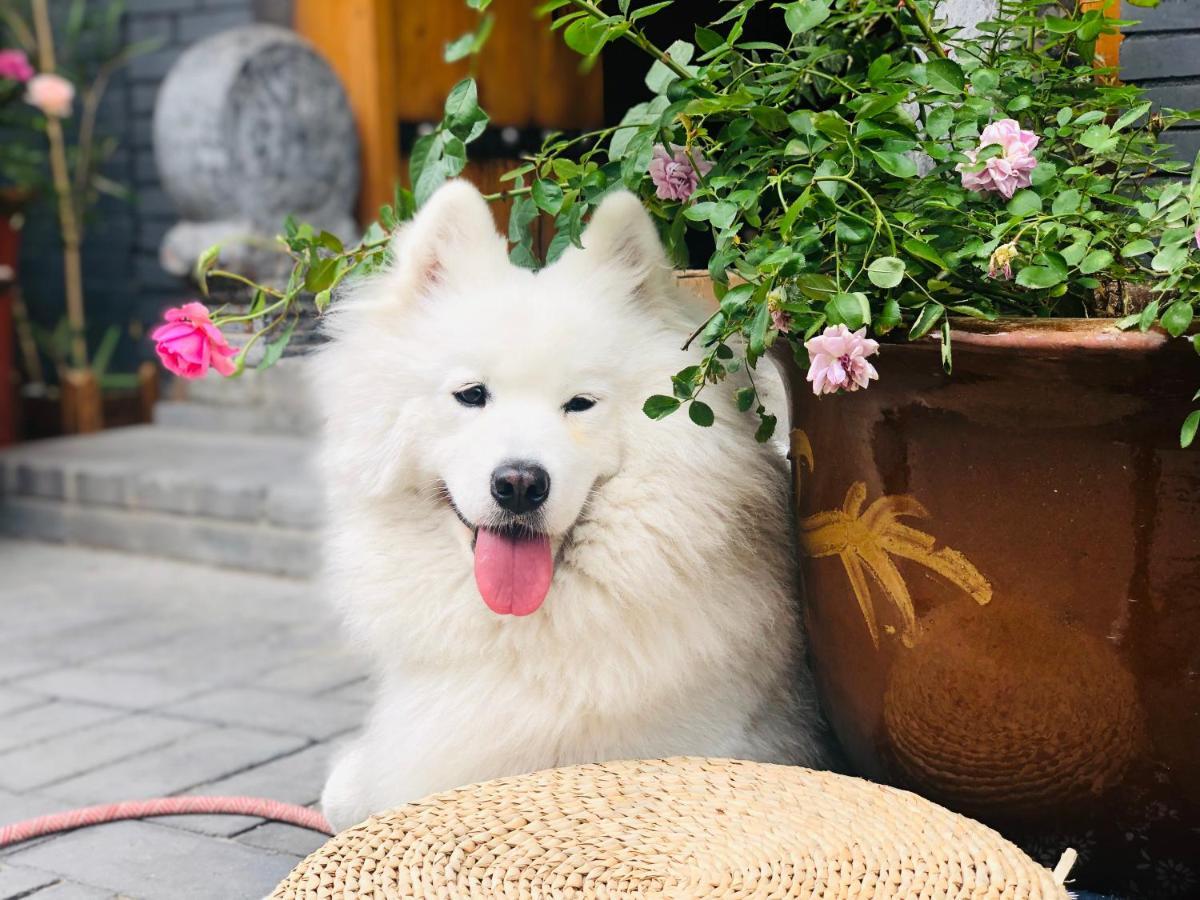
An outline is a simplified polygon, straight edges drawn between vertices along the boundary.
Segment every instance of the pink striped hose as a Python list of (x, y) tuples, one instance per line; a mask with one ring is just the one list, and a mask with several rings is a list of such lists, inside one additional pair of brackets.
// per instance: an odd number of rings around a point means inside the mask
[(330, 825), (318, 811), (309, 808), (268, 799), (240, 796), (181, 796), (99, 805), (47, 815), (0, 827), (0, 848), (46, 835), (114, 821), (173, 815), (206, 814), (253, 816), (289, 824), (325, 834), (333, 834)]

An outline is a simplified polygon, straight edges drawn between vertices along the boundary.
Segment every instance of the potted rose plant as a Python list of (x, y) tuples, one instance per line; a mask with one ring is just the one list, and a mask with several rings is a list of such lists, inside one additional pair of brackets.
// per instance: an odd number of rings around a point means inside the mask
[[(760, 416), (763, 441), (778, 423), (753, 390), (724, 391), (726, 374), (774, 355), (790, 375), (798, 544), (804, 558), (813, 659), (835, 729), (860, 773), (901, 784), (1000, 826), (1034, 850), (1083, 847), (1082, 883), (1159, 897), (1190, 896), (1200, 876), (1188, 847), (1200, 822), (1200, 779), (1189, 764), (1200, 737), (1200, 685), (1192, 674), (1200, 647), (1200, 455), (1188, 450), (1200, 425), (1200, 338), (1192, 324), (1200, 292), (1200, 168), (1174, 162), (1161, 132), (1193, 115), (1158, 109), (1097, 56), (1097, 42), (1123, 24), (1094, 3), (1003, 0), (996, 16), (970, 33), (946, 27), (927, 0), (740, 0), (688, 40), (659, 48), (645, 34), (645, 21), (673, 4), (552, 0), (543, 6), (569, 45), (591, 61), (612, 41), (630, 41), (647, 52), (652, 99), (631, 108), (619, 125), (577, 137), (550, 137), (541, 151), (510, 174), (512, 259), (521, 265), (540, 266), (529, 225), (542, 214), (556, 226), (547, 261), (578, 241), (587, 215), (606, 192), (624, 186), (641, 194), (678, 266), (689, 266), (688, 235), (706, 233), (711, 246), (702, 287), (715, 298), (711, 319), (681, 342), (700, 342), (704, 360), (674, 374), (644, 408), (653, 419), (686, 411), (700, 427), (739, 410)], [(323, 308), (340, 282), (383, 263), (389, 233), (444, 180), (462, 171), (469, 144), (487, 122), (469, 78), (451, 92), (442, 124), (413, 148), (411, 185), (355, 248), (293, 224), (281, 238), (296, 267), (286, 290), (259, 290), (254, 327), (276, 359), (286, 345), (296, 299), (308, 291)], [(766, 19), (774, 40), (746, 39), (749, 25)], [(212, 323), (202, 305), (189, 319), (198, 335)]]

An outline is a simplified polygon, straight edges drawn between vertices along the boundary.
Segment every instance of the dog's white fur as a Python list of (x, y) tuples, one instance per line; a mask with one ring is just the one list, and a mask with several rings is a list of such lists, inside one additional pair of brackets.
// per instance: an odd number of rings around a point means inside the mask
[[(634, 195), (619, 192), (602, 201), (578, 248), (537, 274), (511, 265), (488, 208), (474, 187), (455, 181), (440, 190), (396, 240), (393, 265), (349, 296), (330, 325), (334, 340), (314, 362), (326, 424), (323, 460), (330, 498), (327, 579), (353, 637), (377, 670), (378, 694), (364, 731), (337, 760), (323, 795), (324, 812), (338, 829), (386, 808), (462, 784), (559, 765), (619, 758), (702, 755), (821, 765), (825, 760), (821, 727), (799, 633), (786, 467), (776, 450), (753, 441), (754, 420), (718, 401), (716, 425), (700, 429), (682, 413), (654, 423), (641, 412), (642, 402), (688, 361), (678, 348), (698, 314), (674, 284), (652, 222)], [(488, 477), (500, 461), (531, 458), (549, 470), (552, 485), (544, 520), (558, 563), (543, 607), (528, 617), (497, 616), (485, 606), (473, 581), (471, 534), (448, 503), (475, 525), (496, 518)], [(485, 383), (492, 398), (483, 409), (463, 407), (451, 394), (474, 382)], [(562, 404), (581, 393), (599, 401), (590, 410), (565, 414)]]

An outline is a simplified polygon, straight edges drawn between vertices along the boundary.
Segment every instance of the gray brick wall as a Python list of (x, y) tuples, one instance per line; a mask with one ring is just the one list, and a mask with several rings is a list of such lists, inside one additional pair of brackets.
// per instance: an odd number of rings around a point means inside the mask
[[(157, 88), (177, 57), (191, 44), (217, 32), (257, 20), (287, 24), (290, 20), (289, 0), (127, 0), (123, 26), (129, 42), (155, 38), (163, 44), (155, 53), (135, 59), (110, 85), (98, 122), (103, 133), (118, 138), (121, 148), (108, 166), (108, 176), (132, 190), (130, 202), (107, 198), (102, 201), (89, 225), (84, 251), (85, 282), (92, 346), (108, 326), (133, 327), (135, 337), (123, 337), (116, 364), (127, 369), (152, 352), (148, 341), (136, 339), (137, 327), (154, 322), (164, 308), (185, 296), (187, 287), (161, 271), (157, 261), (158, 242), (176, 217), (159, 183), (152, 150), (152, 117)], [(22, 258), (22, 275), (33, 316), (40, 326), (52, 327), (63, 313), (61, 259), (55, 221), (45, 203), (28, 220)], [(65, 15), (66, 0), (54, 0), (55, 15)]]
[[(1154, 100), (1163, 105), (1184, 110), (1200, 109), (1200, 0), (1162, 0), (1157, 8), (1145, 9), (1123, 4), (1122, 14), (1124, 18), (1141, 20), (1140, 24), (1129, 29), (1121, 51), (1122, 72), (1124, 79), (1144, 85)], [(1200, 150), (1200, 119), (1172, 131), (1168, 136), (1177, 148), (1181, 158), (1191, 162)]]

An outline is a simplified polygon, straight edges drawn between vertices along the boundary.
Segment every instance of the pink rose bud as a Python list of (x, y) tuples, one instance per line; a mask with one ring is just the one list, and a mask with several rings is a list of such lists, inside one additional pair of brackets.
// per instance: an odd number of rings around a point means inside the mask
[(26, 102), (38, 108), (47, 117), (64, 118), (71, 115), (75, 93), (75, 89), (71, 82), (61, 76), (53, 74), (40, 74), (31, 78), (26, 85)]
[(866, 330), (865, 326), (853, 333), (843, 324), (827, 327), (822, 334), (809, 339), (804, 345), (810, 355), (810, 367), (806, 379), (812, 383), (814, 395), (831, 394), (844, 390), (852, 392), (869, 386), (869, 381), (879, 377), (877, 371), (866, 359), (879, 351), (879, 343), (865, 337)]
[(1013, 280), (1012, 262), (1017, 259), (1019, 252), (1015, 243), (1008, 243), (997, 248), (990, 258), (988, 276), (994, 279), (1002, 277), (1006, 280)]
[[(689, 151), (677, 145), (670, 145), (670, 153), (664, 145), (659, 144), (654, 147), (653, 156), (648, 169), (652, 181), (656, 187), (656, 194), (659, 199), (687, 201), (698, 187), (700, 179), (713, 168), (714, 163), (703, 158), (697, 150), (693, 149)], [(695, 161), (694, 169), (691, 161)]]
[(35, 72), (24, 52), (17, 49), (5, 49), (0, 51), (0, 79), (5, 79), (21, 83), (27, 82), (34, 76)]
[[(978, 192), (995, 191), (1009, 200), (1019, 189), (1031, 186), (1031, 174), (1038, 162), (1031, 154), (1041, 140), (1035, 133), (1021, 129), (1020, 124), (1011, 118), (989, 124), (982, 132), (978, 149), (965, 151), (970, 163), (960, 163), (956, 168), (961, 174), (963, 188)], [(998, 144), (1002, 149), (1001, 154), (986, 160), (982, 169), (976, 172), (966, 170), (974, 167), (979, 154), (984, 148)]]
[(181, 307), (167, 310), (164, 323), (152, 332), (151, 337), (156, 343), (156, 350), (165, 368), (181, 377), (191, 379), (203, 377), (210, 367), (226, 377), (237, 370), (232, 358), (237, 353), (217, 327), (212, 323), (208, 309), (200, 302), (190, 302)]

